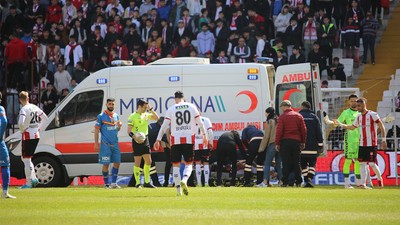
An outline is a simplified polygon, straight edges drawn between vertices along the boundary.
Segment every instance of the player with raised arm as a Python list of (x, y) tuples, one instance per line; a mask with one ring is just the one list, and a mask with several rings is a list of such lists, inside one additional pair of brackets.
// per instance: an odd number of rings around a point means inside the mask
[[(9, 184), (10, 178), (10, 160), (7, 147), (3, 139), (4, 135), (7, 125), (7, 119), (4, 107), (0, 105), (0, 164), (2, 176), (2, 193), (1, 198), (8, 198), (13, 199), (17, 198), (13, 196), (8, 193)], [(0, 103), (2, 99), (2, 95), (0, 91)]]
[[(120, 131), (122, 124), (117, 113), (113, 112), (115, 103), (115, 98), (107, 98), (106, 105), (107, 109), (102, 113), (97, 116), (97, 120), (95, 126), (94, 138), (95, 142), (95, 151), (99, 153), (99, 163), (102, 164), (102, 173), (106, 189), (116, 189), (120, 188), (116, 181), (117, 181), (118, 173), (121, 160), (121, 155), (118, 143), (118, 131)], [(109, 165), (112, 161), (113, 167), (111, 172), (112, 176), (111, 186), (109, 180)], [(101, 133), (101, 144), (99, 144), (99, 133)]]
[(382, 139), (382, 149), (385, 150), (386, 148), (386, 133), (385, 128), (379, 116), (376, 112), (366, 109), (366, 104), (367, 100), (364, 98), (360, 98), (356, 101), (357, 103), (357, 109), (360, 113), (354, 121), (352, 125), (341, 124), (339, 121), (335, 122), (345, 129), (354, 130), (358, 128), (360, 130), (359, 155), (360, 166), (361, 176), (361, 183), (360, 188), (367, 189), (366, 183), (367, 169), (369, 169), (367, 163), (371, 166), (378, 178), (378, 186), (382, 188), (383, 186), (383, 180), (379, 168), (376, 164), (377, 149), (378, 141), (377, 135), (379, 127)]
[[(344, 182), (344, 188), (349, 189), (354, 188), (350, 184), (350, 180), (349, 176), (351, 163), (354, 162), (354, 173), (356, 177), (356, 182), (357, 186), (360, 185), (360, 164), (358, 160), (359, 149), (359, 145), (360, 133), (358, 128), (354, 130), (346, 130), (344, 137), (344, 149), (345, 161), (343, 166)], [(357, 107), (357, 102), (358, 96), (353, 94), (348, 97), (349, 101), (350, 107), (342, 112), (337, 120), (340, 123), (348, 125), (352, 124), (359, 114)]]
[(137, 103), (137, 110), (129, 116), (128, 121), (128, 127), (127, 131), (128, 135), (132, 138), (132, 145), (134, 156), (134, 166), (133, 170), (136, 183), (136, 188), (141, 188), (140, 175), (141, 170), (140, 165), (143, 157), (144, 161), (143, 169), (145, 182), (143, 187), (148, 188), (157, 188), (152, 184), (150, 182), (150, 169), (152, 162), (150, 151), (150, 146), (148, 136), (148, 131), (149, 127), (148, 120), (157, 120), (159, 119), (158, 115), (149, 104), (145, 100), (139, 99)]
[(31, 160), (34, 154), (39, 141), (40, 140), (39, 131), (44, 121), (48, 119), (47, 115), (37, 106), (29, 103), (29, 96), (27, 92), (23, 91), (19, 93), (19, 100), (22, 106), (19, 115), (18, 125), (22, 136), (22, 153), (21, 158), (24, 164), (24, 168), (26, 179), (26, 184), (21, 187), (21, 189), (32, 188), (36, 186), (39, 182), (37, 178), (35, 173), (34, 166)]
[[(188, 195), (187, 181), (192, 173), (193, 161), (193, 146), (195, 142), (195, 136), (198, 128), (200, 128), (201, 135), (203, 136), (203, 145), (209, 145), (203, 123), (200, 118), (200, 114), (195, 105), (184, 101), (184, 94), (180, 90), (174, 93), (175, 104), (168, 108), (164, 121), (158, 134), (157, 140), (154, 147), (157, 151), (160, 147), (162, 138), (167, 129), (170, 128), (171, 134), (170, 140), (171, 148), (171, 161), (173, 165), (173, 172), (174, 182), (177, 189), (177, 194), (178, 196), (182, 195), (182, 190), (185, 195)], [(180, 168), (179, 168), (182, 157), (183, 157), (185, 164), (182, 181), (180, 175)]]
[(207, 133), (208, 145), (204, 145), (203, 142), (203, 137), (201, 134), (200, 128), (199, 127), (196, 136), (194, 148), (194, 161), (196, 166), (196, 170), (197, 186), (202, 186), (201, 177), (202, 174), (201, 167), (203, 164), (204, 180), (204, 185), (205, 187), (209, 187), (209, 181), (210, 171), (209, 164), (210, 150), (212, 149), (213, 145), (213, 135), (212, 124), (209, 118), (203, 116), (199, 116), (204, 125), (204, 129), (205, 129)]

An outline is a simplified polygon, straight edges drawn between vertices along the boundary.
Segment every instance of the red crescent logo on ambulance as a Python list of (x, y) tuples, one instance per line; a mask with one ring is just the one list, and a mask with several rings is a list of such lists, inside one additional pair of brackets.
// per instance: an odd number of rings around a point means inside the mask
[(258, 104), (258, 100), (256, 95), (253, 92), (249, 91), (245, 90), (247, 91), (242, 91), (237, 94), (236, 97), (238, 97), (240, 95), (244, 95), (248, 96), (251, 102), (250, 107), (248, 109), (244, 110), (238, 110), (242, 113), (247, 114), (253, 112), (256, 108)]
[[(294, 93), (302, 92), (301, 90), (297, 89), (293, 88), (295, 89), (291, 89), (285, 92), (285, 95), (284, 93), (282, 101), (285, 100), (290, 100), (291, 95)], [(293, 108), (293, 110), (298, 112), (301, 109), (299, 108)]]

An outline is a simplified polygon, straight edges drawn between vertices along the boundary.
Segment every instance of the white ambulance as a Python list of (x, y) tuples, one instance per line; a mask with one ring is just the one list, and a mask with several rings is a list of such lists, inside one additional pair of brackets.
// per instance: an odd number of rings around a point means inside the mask
[[(186, 100), (197, 105), (203, 115), (209, 117), (213, 124), (216, 141), (222, 133), (231, 130), (241, 130), (248, 125), (252, 124), (262, 129), (265, 118), (264, 112), (267, 107), (278, 104), (284, 99), (290, 99), (296, 108), (305, 100), (309, 100), (319, 111), (320, 101), (320, 85), (317, 65), (305, 64), (288, 65), (279, 67), (276, 74), (273, 66), (269, 64), (248, 63), (244, 64), (210, 64), (206, 59), (192, 58), (177, 58), (173, 59), (163, 59), (146, 66), (123, 66), (107, 68), (92, 74), (82, 82), (54, 109), (44, 127), (33, 161), (41, 186), (68, 186), (73, 178), (79, 176), (101, 175), (101, 167), (98, 163), (98, 153), (94, 151), (94, 126), (97, 115), (105, 109), (106, 99), (113, 96), (116, 100), (115, 112), (119, 114), (123, 123), (123, 127), (119, 133), (120, 148), (122, 153), (122, 161), (120, 169), (120, 175), (132, 175), (133, 159), (131, 141), (126, 132), (128, 116), (135, 111), (137, 99), (146, 99), (160, 116), (164, 116), (168, 107), (174, 103), (173, 93), (179, 90), (184, 92)], [(10, 151), (12, 171), (12, 176), (19, 178), (24, 178), (23, 167), (20, 158), (21, 152), (20, 133), (18, 132), (5, 139)]]

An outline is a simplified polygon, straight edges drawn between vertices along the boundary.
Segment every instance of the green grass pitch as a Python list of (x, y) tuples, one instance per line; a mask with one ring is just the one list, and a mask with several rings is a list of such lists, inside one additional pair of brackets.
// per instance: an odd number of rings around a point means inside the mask
[(398, 188), (385, 187), (384, 189), (362, 190), (357, 189), (349, 190), (337, 187), (317, 187), (313, 189), (297, 188), (280, 188), (276, 187), (268, 188), (225, 187), (219, 188), (190, 188), (189, 196), (176, 196), (175, 188), (141, 189), (128, 188), (108, 190), (101, 187), (79, 187), (20, 190), (11, 187), (10, 193), (18, 199), (0, 199), (0, 224), (4, 225), (23, 224), (49, 224), (53, 225), (64, 224), (110, 224), (114, 225), (127, 224), (214, 224), (222, 225), (237, 224), (399, 224), (400, 218), (400, 193)]

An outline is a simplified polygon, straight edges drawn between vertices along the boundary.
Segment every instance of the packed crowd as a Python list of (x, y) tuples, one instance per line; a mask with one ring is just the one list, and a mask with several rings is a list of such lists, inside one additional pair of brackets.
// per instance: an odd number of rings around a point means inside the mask
[(342, 80), (347, 78), (335, 73), (337, 67), (332, 65), (332, 49), (337, 46), (346, 49), (346, 56), (354, 58), (355, 65), (358, 65), (358, 48), (362, 36), (364, 45), (363, 63), (367, 62), (367, 51), (371, 48), (371, 63), (375, 64), (374, 47), (376, 32), (379, 27), (378, 21), (381, 9), (380, 0), (296, 0), (247, 0), (60, 0), (35, 0), (29, 1), (1, 0), (1, 70), (0, 86), (6, 87), (9, 93), (14, 93), (18, 90), (33, 90), (38, 84), (43, 91), (50, 82), (52, 91), (61, 99), (64, 91), (70, 90), (93, 72), (110, 66), (112, 60), (131, 60), (134, 65), (144, 65), (162, 57), (182, 57), (186, 56), (209, 57), (212, 63), (243, 63), (256, 61), (259, 56), (270, 57), (275, 66), (306, 62), (318, 63), (321, 71), (326, 69), (330, 77)]

